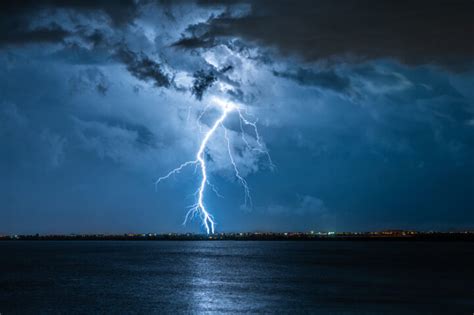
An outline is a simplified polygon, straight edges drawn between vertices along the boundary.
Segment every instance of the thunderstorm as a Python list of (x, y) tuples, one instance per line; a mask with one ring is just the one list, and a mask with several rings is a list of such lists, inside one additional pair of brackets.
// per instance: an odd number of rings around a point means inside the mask
[[(194, 160), (188, 160), (155, 181), (155, 186), (174, 175), (179, 173), (185, 168), (192, 165), (200, 168), (201, 178), (200, 183), (196, 192), (197, 200), (195, 204), (191, 205), (186, 215), (183, 223), (186, 224), (188, 219), (198, 215), (200, 218), (207, 234), (215, 234), (215, 221), (205, 204), (204, 199), (206, 186), (210, 185), (208, 178), (208, 174), (205, 153), (208, 143), (215, 134), (217, 129), (221, 126), (224, 130), (224, 137), (226, 141), (228, 154), (235, 176), (244, 189), (244, 204), (252, 206), (252, 201), (249, 188), (247, 182), (239, 171), (233, 155), (229, 135), (224, 123), (230, 112), (237, 112), (239, 119), (242, 140), (247, 149), (254, 151), (267, 157), (271, 169), (273, 169), (274, 165), (269, 154), (261, 140), (258, 130), (256, 121), (253, 122), (246, 118), (240, 106), (232, 101), (227, 101), (213, 96), (210, 102), (220, 110), (220, 114), (206, 133), (201, 141)], [(244, 125), (250, 126), (253, 130), (257, 146), (255, 147), (251, 146), (245, 135)], [(198, 119), (198, 123), (203, 114), (210, 106), (206, 106), (205, 110), (201, 114)]]

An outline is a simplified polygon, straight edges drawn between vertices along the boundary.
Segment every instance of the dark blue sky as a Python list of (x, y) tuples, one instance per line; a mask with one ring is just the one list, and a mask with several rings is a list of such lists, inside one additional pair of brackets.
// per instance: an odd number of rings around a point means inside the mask
[[(239, 171), (245, 176), (251, 190), (253, 206), (244, 206), (244, 191), (235, 178), (226, 149), (223, 128), (219, 129), (206, 151), (210, 179), (223, 198), (208, 190), (205, 201), (216, 221), (216, 231), (289, 230), (368, 230), (394, 228), (435, 229), (474, 229), (474, 29), (472, 1), (416, 1), (408, 5), (390, 1), (344, 1), (336, 5), (329, 1), (300, 1), (297, 5), (284, 1), (260, 2), (128, 2), (7, 1), (0, 6), (0, 233), (182, 232), (203, 231), (198, 219), (181, 226), (187, 207), (194, 203), (199, 174), (191, 167), (155, 188), (154, 181), (181, 163), (193, 159), (203, 136), (219, 112), (212, 104), (213, 97), (237, 103), (258, 124), (263, 144), (277, 167), (271, 168), (265, 154), (245, 148), (235, 112), (225, 122)], [(248, 142), (257, 143), (251, 129), (244, 129)]]

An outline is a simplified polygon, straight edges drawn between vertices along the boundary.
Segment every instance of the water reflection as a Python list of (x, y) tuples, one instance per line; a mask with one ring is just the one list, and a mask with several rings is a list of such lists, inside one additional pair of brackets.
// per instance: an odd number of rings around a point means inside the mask
[(75, 242), (22, 242), (0, 243), (0, 311), (6, 313), (101, 313), (178, 314), (201, 313), (280, 313), (367, 314), (470, 313), (474, 308), (471, 291), (465, 288), (474, 277), (474, 247), (467, 243), (325, 242), (241, 242), (234, 241), (204, 242)]

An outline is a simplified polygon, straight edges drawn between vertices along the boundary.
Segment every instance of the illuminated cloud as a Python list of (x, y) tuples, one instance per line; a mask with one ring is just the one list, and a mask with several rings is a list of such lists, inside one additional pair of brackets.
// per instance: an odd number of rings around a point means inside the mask
[[(472, 224), (474, 140), (473, 47), (472, 38), (472, 1), (460, 1), (457, 6), (420, 0), (410, 6), (389, 1), (372, 6), (353, 0), (336, 5), (328, 1), (313, 2), (171, 2), (69, 3), (61, 1), (31, 1), (21, 6), (10, 3), (1, 4), (0, 19), (0, 117), (0, 165), (2, 197), (8, 198), (8, 208), (0, 214), (0, 232), (9, 232), (9, 226), (19, 227), (15, 232), (39, 232), (34, 228), (54, 217), (75, 231), (86, 230), (88, 222), (77, 220), (79, 213), (98, 217), (97, 232), (113, 231), (115, 226), (131, 230), (162, 231), (179, 230), (187, 206), (193, 204), (199, 174), (191, 167), (156, 190), (153, 181), (186, 160), (194, 160), (204, 134), (219, 115), (219, 108), (207, 108), (215, 97), (242, 105), (249, 121), (257, 121), (262, 140), (259, 144), (252, 126), (241, 126), (238, 115), (230, 112), (224, 123), (234, 161), (252, 193), (254, 207), (243, 206), (244, 196), (229, 156), (223, 127), (219, 129), (204, 151), (212, 184), (218, 186), (222, 199), (209, 190), (206, 201), (216, 217), (217, 229), (287, 229), (287, 213), (295, 213), (291, 228), (317, 228), (323, 217), (326, 229), (368, 229), (395, 222), (401, 228), (432, 224), (459, 226)], [(271, 154), (274, 172), (267, 156), (253, 149), (260, 146)], [(281, 214), (266, 217), (260, 209), (273, 209)], [(203, 232), (198, 224), (186, 228)], [(24, 196), (27, 192), (34, 194), (30, 201)], [(21, 228), (11, 222), (25, 222)]]

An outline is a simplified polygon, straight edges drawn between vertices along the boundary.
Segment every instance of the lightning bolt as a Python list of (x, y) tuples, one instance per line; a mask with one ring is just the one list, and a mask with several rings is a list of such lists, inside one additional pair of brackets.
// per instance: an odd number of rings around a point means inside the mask
[[(209, 141), (221, 126), (224, 130), (224, 137), (226, 141), (229, 158), (233, 168), (235, 176), (244, 189), (244, 199), (245, 205), (249, 204), (252, 205), (252, 201), (249, 188), (247, 182), (239, 171), (232, 152), (232, 148), (227, 130), (224, 125), (224, 122), (230, 112), (236, 111), (239, 117), (242, 140), (247, 148), (267, 156), (271, 169), (273, 169), (274, 165), (267, 150), (261, 141), (256, 122), (249, 121), (243, 114), (239, 106), (232, 102), (216, 98), (212, 98), (213, 103), (217, 105), (221, 111), (220, 115), (214, 122), (211, 127), (205, 134), (203, 139), (202, 139), (194, 160), (186, 161), (177, 167), (155, 181), (155, 186), (174, 175), (179, 173), (185, 168), (191, 165), (200, 168), (201, 178), (200, 184), (196, 192), (197, 197), (197, 201), (194, 205), (190, 206), (183, 223), (184, 225), (191, 218), (197, 215), (200, 216), (202, 223), (206, 230), (207, 234), (214, 234), (215, 230), (215, 220), (206, 207), (204, 200), (204, 195), (207, 184), (220, 196), (214, 186), (208, 180), (207, 168), (205, 156), (205, 151)], [(252, 147), (245, 136), (244, 125), (250, 126), (253, 130), (258, 147)], [(207, 105), (198, 118), (199, 123), (204, 113), (211, 105)]]

